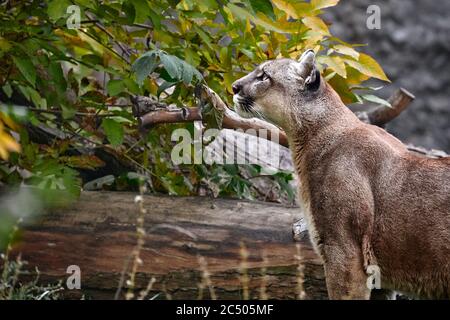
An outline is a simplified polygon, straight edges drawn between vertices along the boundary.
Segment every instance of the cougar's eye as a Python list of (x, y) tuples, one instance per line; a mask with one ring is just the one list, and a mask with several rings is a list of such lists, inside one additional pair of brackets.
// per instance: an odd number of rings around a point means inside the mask
[(263, 72), (255, 78), (259, 81), (264, 81), (270, 78), (269, 77), (265, 72)]

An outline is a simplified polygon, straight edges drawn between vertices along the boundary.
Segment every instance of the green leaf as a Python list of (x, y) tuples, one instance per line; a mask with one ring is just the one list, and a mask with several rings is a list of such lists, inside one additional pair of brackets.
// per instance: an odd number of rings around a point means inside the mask
[(103, 65), (103, 61), (102, 57), (99, 56), (94, 54), (87, 54), (82, 56), (82, 61), (90, 64), (94, 66), (97, 65)]
[(9, 82), (5, 84), (2, 88), (4, 92), (7, 96), (9, 98), (11, 98), (13, 91)]
[(249, 58), (252, 60), (256, 59), (255, 58), (255, 53), (247, 49), (242, 48), (238, 49), (243, 53)]
[(165, 69), (168, 73), (173, 79), (181, 79), (182, 75), (182, 67), (180, 63), (175, 57), (164, 53), (160, 55), (160, 57), (161, 61)]
[(196, 32), (204, 43), (210, 48), (208, 49), (214, 50), (214, 48), (211, 42), (211, 40), (209, 36), (198, 26), (194, 25), (194, 28)]
[(43, 98), (41, 96), (37, 91), (31, 88), (28, 88), (30, 93), (30, 96), (31, 100), (35, 106), (42, 109), (46, 109), (47, 107), (47, 101)]
[(389, 80), (380, 66), (372, 57), (364, 53), (360, 53), (358, 61), (350, 59), (344, 59), (347, 64), (357, 70), (364, 74), (374, 78), (389, 82), (391, 81)]
[(149, 16), (154, 28), (157, 30), (161, 29), (161, 21), (162, 17), (158, 14), (155, 12), (150, 8), (149, 12)]
[(122, 79), (125, 86), (127, 89), (127, 91), (133, 94), (139, 94), (140, 92), (139, 85), (131, 78)]
[(165, 91), (167, 89), (177, 84), (177, 82), (173, 82), (165, 81), (158, 87), (157, 96), (159, 97), (161, 93)]
[(199, 80), (203, 78), (199, 71), (192, 66), (183, 60), (182, 60), (177, 57), (163, 52), (159, 55), (162, 63), (170, 78), (177, 80), (182, 81), (186, 84), (191, 83), (194, 76)]
[(47, 13), (51, 21), (54, 22), (67, 15), (67, 9), (72, 3), (68, 0), (53, 0), (48, 3), (47, 12)]
[(19, 70), (26, 80), (32, 84), (34, 86), (35, 86), (36, 78), (36, 72), (35, 68), (33, 64), (29, 58), (25, 58), (13, 57), (13, 60), (15, 64)]
[(74, 108), (70, 106), (66, 106), (65, 104), (61, 104), (62, 112), (63, 110), (62, 115), (64, 119), (70, 119), (74, 117), (76, 113), (77, 110)]
[(19, 85), (19, 89), (26, 99), (33, 103), (34, 107), (45, 109), (47, 106), (47, 101), (41, 97), (39, 93), (34, 89), (32, 87)]
[(122, 9), (124, 12), (126, 17), (129, 24), (133, 24), (135, 21), (136, 13), (135, 6), (131, 3), (127, 1), (124, 1), (122, 5)]
[(123, 81), (121, 80), (110, 80), (107, 85), (107, 89), (110, 96), (115, 96), (117, 95), (125, 89), (125, 85)]
[(156, 53), (153, 51), (146, 53), (137, 59), (136, 60), (133, 64), (132, 69), (136, 74), (137, 81), (139, 85), (142, 85), (143, 81), (153, 72), (157, 65), (156, 60)]
[(122, 144), (124, 136), (124, 131), (123, 126), (119, 123), (112, 119), (106, 119), (108, 118), (102, 120), (102, 126), (109, 141), (113, 146), (117, 146), (121, 144)]
[(267, 30), (276, 32), (281, 33), (283, 33), (283, 30), (282, 30), (276, 26), (278, 25), (269, 19), (267, 21), (249, 12), (243, 8), (234, 4), (230, 3), (227, 6), (233, 13), (235, 16), (242, 20), (244, 20), (248, 19), (254, 23), (254, 24), (262, 27), (266, 29)]
[(49, 74), (51, 78), (52, 83), (56, 86), (59, 91), (60, 94), (63, 94), (67, 88), (67, 85), (61, 65), (62, 64), (58, 61), (51, 61), (49, 65)]
[(142, 23), (146, 21), (148, 16), (150, 15), (150, 8), (147, 1), (145, 0), (130, 0), (130, 1), (133, 5), (135, 9), (135, 22), (138, 23)]
[(364, 94), (360, 96), (367, 101), (383, 105), (387, 107), (392, 108), (392, 105), (386, 100), (374, 95), (370, 94)]
[(201, 111), (203, 122), (206, 123), (206, 126), (209, 130), (209, 128), (213, 128), (222, 129), (223, 114), (224, 113), (219, 111), (215, 108), (209, 103), (207, 103), (201, 107)]
[(183, 67), (182, 74), (183, 82), (187, 85), (191, 83), (194, 74), (193, 67), (183, 61)]
[(45, 191), (43, 199), (52, 203), (59, 202), (69, 202), (76, 199), (80, 193), (81, 187), (80, 183), (81, 181), (78, 176), (78, 172), (59, 163), (57, 159), (45, 159), (37, 160), (32, 169), (33, 176), (29, 180), (30, 183)]
[(267, 16), (274, 20), (276, 19), (273, 9), (272, 2), (271, 4), (270, 0), (250, 0), (251, 7), (252, 7), (254, 11), (259, 12), (261, 12)]

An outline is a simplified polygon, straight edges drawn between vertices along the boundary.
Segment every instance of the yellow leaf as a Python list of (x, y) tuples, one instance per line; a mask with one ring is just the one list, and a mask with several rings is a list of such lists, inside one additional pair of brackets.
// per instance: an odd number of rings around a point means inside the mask
[(9, 135), (5, 130), (4, 132), (4, 126), (2, 122), (0, 122), (0, 158), (7, 160), (9, 157), (9, 152), (20, 152), (20, 145), (15, 141), (13, 137)]
[(10, 42), (6, 39), (2, 37), (0, 37), (0, 51), (7, 51), (12, 48), (12, 46)]
[(347, 76), (346, 71), (346, 67), (344, 61), (338, 57), (334, 56), (319, 56), (318, 58), (317, 56), (317, 61), (322, 64), (325, 64), (333, 70), (338, 74), (344, 78), (348, 77)]
[(232, 13), (230, 9), (228, 7), (224, 6), (223, 9), (223, 10), (227, 15), (227, 17), (231, 24), (232, 23), (234, 22), (234, 18)]
[(11, 151), (19, 152), (20, 150), (20, 146), (10, 135), (5, 132), (1, 132), (3, 133), (0, 133), (0, 143), (2, 146), (3, 147), (8, 150)]
[(276, 23), (264, 19), (262, 19), (258, 16), (255, 16), (249, 13), (248, 11), (241, 7), (230, 3), (227, 6), (236, 17), (242, 20), (248, 19), (254, 23), (256, 24), (254, 25), (260, 26), (266, 29), (267, 30), (281, 33), (284, 31), (277, 27)]
[(224, 75), (223, 82), (228, 93), (232, 94), (231, 86), (234, 81), (236, 80), (231, 72), (225, 72)]
[(290, 3), (286, 1), (280, 0), (272, 0), (272, 1), (275, 5), (277, 7), (281, 10), (283, 11), (289, 16), (296, 19), (298, 18), (298, 16), (293, 5)]
[(0, 143), (0, 158), (5, 159), (3, 160), (8, 160), (9, 154), (6, 150), (5, 147), (4, 149)]
[(333, 49), (337, 52), (341, 54), (350, 56), (355, 59), (359, 59), (359, 52), (358, 52), (352, 48), (344, 45), (338, 44), (333, 46)]
[(324, 35), (329, 35), (329, 31), (327, 26), (320, 17), (306, 17), (302, 19), (302, 22), (309, 28), (314, 31)]
[(355, 86), (359, 85), (363, 82), (369, 79), (370, 77), (349, 66), (347, 66), (347, 84), (350, 85)]
[(340, 1), (338, 0), (311, 0), (311, 6), (316, 10), (329, 7), (334, 6)]
[(309, 48), (314, 47), (319, 43), (321, 42), (324, 36), (320, 33), (315, 31), (309, 30), (308, 30), (303, 38), (303, 41), (305, 41), (301, 44), (305, 47), (303, 48)]
[(313, 11), (311, 6), (309, 3), (303, 2), (292, 3), (288, 1), (280, 0), (272, 0), (276, 7), (282, 11), (283, 11), (289, 16), (293, 18), (298, 19), (303, 16), (310, 14)]
[(363, 82), (369, 79), (370, 77), (353, 68), (349, 66), (348, 65), (346, 69), (347, 73), (347, 78), (346, 80), (349, 85), (359, 85)]
[(336, 74), (335, 76), (328, 80), (328, 82), (339, 95), (344, 103), (347, 104), (357, 102), (357, 99), (354, 93), (352, 93), (346, 82), (343, 78)]
[[(18, 131), (19, 129), (19, 127), (8, 115), (1, 112), (0, 113), (0, 124), (3, 122), (7, 126), (11, 129), (15, 131)], [(0, 125), (0, 127), (2, 127), (2, 125)]]
[(352, 67), (356, 69), (362, 73), (367, 75), (371, 77), (390, 82), (390, 81), (387, 77), (379, 64), (370, 56), (364, 53), (360, 53), (358, 61), (350, 59), (344, 59), (347, 64)]
[(245, 32), (251, 35), (252, 33), (252, 28), (253, 28), (250, 22), (250, 19), (248, 18), (247, 17), (246, 22)]

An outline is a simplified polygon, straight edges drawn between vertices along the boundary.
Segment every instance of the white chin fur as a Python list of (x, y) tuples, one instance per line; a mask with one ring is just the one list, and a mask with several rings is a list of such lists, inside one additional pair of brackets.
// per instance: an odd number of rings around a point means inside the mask
[(235, 108), (235, 110), (239, 116), (240, 116), (243, 118), (254, 118), (255, 116), (254, 114), (246, 112), (241, 108), (238, 100), (243, 98), (237, 94), (235, 95), (233, 95), (233, 100)]
[(250, 118), (251, 116), (240, 107), (239, 104), (235, 104), (235, 110), (238, 115), (243, 118)]
[(252, 118), (255, 116), (245, 111), (240, 107), (239, 103), (235, 103), (235, 110), (238, 115), (243, 118)]

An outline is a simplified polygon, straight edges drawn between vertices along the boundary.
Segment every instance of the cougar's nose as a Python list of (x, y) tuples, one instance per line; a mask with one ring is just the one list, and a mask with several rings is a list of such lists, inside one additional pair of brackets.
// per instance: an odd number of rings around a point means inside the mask
[(242, 87), (241, 85), (236, 82), (232, 84), (232, 90), (234, 94), (238, 94), (241, 91)]

